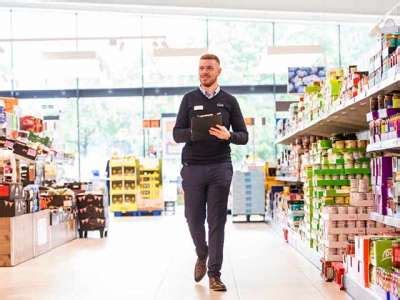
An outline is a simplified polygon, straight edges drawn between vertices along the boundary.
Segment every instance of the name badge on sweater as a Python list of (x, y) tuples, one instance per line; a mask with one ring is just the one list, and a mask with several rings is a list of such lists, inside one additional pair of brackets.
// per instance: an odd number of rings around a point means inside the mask
[(198, 106), (194, 106), (194, 110), (196, 111), (203, 110), (203, 108), (204, 110), (203, 105), (196, 105)]
[(224, 107), (224, 104), (220, 103), (217, 103), (217, 107), (222, 108)]

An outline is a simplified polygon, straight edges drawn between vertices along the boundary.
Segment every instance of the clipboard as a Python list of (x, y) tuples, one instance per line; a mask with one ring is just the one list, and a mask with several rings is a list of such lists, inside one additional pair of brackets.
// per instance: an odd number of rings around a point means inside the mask
[(217, 138), (209, 134), (209, 129), (212, 127), (216, 127), (216, 125), (223, 125), (222, 119), (222, 115), (221, 113), (218, 113), (214, 114), (208, 114), (195, 116), (191, 118), (191, 140), (194, 141), (210, 140), (214, 140)]

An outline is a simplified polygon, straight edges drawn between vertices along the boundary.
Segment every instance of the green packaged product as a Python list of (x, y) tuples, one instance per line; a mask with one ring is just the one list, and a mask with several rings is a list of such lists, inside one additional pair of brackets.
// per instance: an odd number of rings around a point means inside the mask
[(380, 240), (376, 240), (372, 242), (371, 260), (371, 264), (375, 266), (376, 267), (391, 268), (392, 266), (392, 240), (388, 239), (382, 239)]
[(330, 140), (319, 140), (318, 143), (319, 148), (322, 149), (328, 149), (332, 147), (332, 144)]

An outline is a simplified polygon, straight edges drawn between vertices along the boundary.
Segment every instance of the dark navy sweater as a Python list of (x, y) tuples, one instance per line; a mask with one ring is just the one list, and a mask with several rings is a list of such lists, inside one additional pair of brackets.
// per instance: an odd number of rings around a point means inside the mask
[[(245, 145), (248, 141), (248, 134), (244, 120), (238, 103), (235, 97), (222, 90), (213, 98), (209, 100), (198, 88), (184, 95), (178, 113), (175, 126), (173, 130), (173, 134), (174, 140), (178, 143), (186, 143), (182, 152), (182, 163), (192, 165), (201, 165), (227, 162), (231, 161), (230, 150), (230, 143)], [(222, 115), (223, 124), (231, 133), (231, 137), (229, 141), (221, 140), (217, 138), (211, 140), (197, 141), (192, 141), (190, 125), (192, 117), (199, 115), (214, 113), (218, 113), (219, 111)]]

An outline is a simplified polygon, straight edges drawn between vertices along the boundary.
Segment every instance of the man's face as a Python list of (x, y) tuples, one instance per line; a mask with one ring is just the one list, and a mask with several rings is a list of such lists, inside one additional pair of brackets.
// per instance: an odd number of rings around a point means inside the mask
[(217, 80), (221, 72), (221, 69), (217, 61), (212, 59), (201, 59), (199, 63), (199, 78), (201, 85), (205, 87), (209, 87), (213, 85)]

